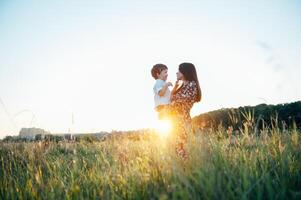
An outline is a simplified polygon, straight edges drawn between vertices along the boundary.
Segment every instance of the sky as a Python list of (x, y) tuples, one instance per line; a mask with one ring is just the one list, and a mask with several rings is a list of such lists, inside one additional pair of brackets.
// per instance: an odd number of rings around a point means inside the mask
[(202, 101), (194, 105), (191, 111), (191, 117), (216, 109), (258, 104), (262, 103), (273, 104), (293, 102), (301, 99), (300, 80), (301, 68), (301, 39), (301, 2), (296, 0), (212, 1), (193, 0), (177, 1), (138, 1), (96, 0), (68, 1), (64, 0), (26, 1), (0, 0), (0, 138), (10, 135), (17, 135), (21, 127), (38, 127), (54, 133), (67, 132), (80, 132), (84, 133), (117, 130), (128, 130), (154, 127), (157, 122), (157, 116), (154, 110), (153, 93), (152, 89), (154, 82), (150, 72), (152, 66), (157, 63), (165, 63), (169, 69), (168, 80), (175, 82), (179, 63), (190, 62), (196, 66), (203, 97)]

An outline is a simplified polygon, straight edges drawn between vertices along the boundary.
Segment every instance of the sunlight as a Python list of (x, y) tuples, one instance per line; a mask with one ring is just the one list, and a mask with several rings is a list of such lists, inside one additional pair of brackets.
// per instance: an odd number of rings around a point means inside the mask
[(158, 122), (156, 126), (156, 129), (158, 133), (162, 136), (166, 136), (170, 133), (172, 129), (172, 125), (171, 121), (167, 119), (162, 119), (164, 120), (158, 120)]

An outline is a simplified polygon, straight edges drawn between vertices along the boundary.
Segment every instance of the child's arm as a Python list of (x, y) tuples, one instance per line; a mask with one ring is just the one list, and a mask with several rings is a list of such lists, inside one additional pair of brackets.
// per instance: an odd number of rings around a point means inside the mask
[(159, 96), (164, 96), (164, 95), (166, 91), (169, 86), (172, 86), (172, 83), (170, 82), (166, 82), (168, 83), (165, 83), (161, 90), (158, 92)]

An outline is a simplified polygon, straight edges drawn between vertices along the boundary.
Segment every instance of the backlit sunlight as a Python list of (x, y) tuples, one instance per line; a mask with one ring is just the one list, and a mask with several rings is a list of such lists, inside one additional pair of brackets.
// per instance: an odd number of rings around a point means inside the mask
[(158, 120), (158, 123), (156, 125), (156, 129), (158, 133), (162, 136), (166, 136), (169, 135), (172, 130), (172, 125), (171, 121), (167, 119), (162, 119), (164, 120)]

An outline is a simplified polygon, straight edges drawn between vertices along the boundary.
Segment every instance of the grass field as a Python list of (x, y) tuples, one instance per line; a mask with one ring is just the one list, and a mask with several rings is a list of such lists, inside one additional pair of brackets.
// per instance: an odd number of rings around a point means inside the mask
[(20, 143), (0, 143), (0, 199), (301, 199), (301, 146), (300, 133), (296, 129), (288, 130), (281, 130), (277, 128), (262, 131), (256, 136), (251, 129), (243, 129), (239, 132), (232, 134), (221, 128), (217, 131), (201, 131), (190, 137), (189, 143), (186, 147), (189, 153), (189, 159), (185, 162), (175, 155), (171, 137), (161, 137), (153, 133), (147, 133), (140, 137), (115, 137), (99, 142), (68, 142), (50, 143), (42, 142)]

